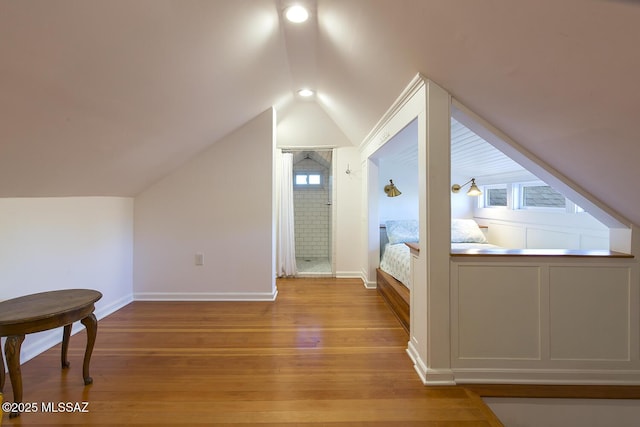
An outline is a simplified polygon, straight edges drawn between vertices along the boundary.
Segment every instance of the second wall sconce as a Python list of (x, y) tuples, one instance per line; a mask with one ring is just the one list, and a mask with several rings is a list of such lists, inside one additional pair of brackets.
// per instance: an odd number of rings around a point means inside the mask
[(451, 187), (451, 191), (454, 193), (458, 193), (463, 187), (470, 183), (472, 184), (467, 192), (468, 197), (469, 196), (478, 196), (482, 195), (482, 193), (475, 183), (475, 178), (471, 178), (470, 180), (465, 183), (461, 185), (457, 184), (455, 184)]
[(388, 197), (394, 197), (398, 196), (402, 194), (394, 185), (392, 180), (390, 178), (390, 183), (386, 185), (385, 184), (384, 191)]

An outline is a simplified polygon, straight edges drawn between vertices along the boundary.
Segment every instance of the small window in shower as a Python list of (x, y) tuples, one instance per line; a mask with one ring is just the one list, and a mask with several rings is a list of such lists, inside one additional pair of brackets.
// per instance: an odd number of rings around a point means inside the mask
[(295, 173), (295, 185), (305, 187), (318, 187), (322, 185), (322, 175), (317, 173)]

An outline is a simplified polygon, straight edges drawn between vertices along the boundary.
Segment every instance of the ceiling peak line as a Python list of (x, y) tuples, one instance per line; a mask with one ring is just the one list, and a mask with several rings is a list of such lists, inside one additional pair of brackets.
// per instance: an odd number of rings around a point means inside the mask
[[(292, 82), (291, 92), (300, 99), (307, 100), (314, 100), (317, 92), (317, 43), (318, 37), (317, 6), (315, 1), (296, 1), (296, 2), (280, 0), (278, 5), (281, 13), (283, 33)], [(302, 7), (307, 11), (307, 19), (303, 22), (290, 22), (287, 17), (287, 13), (295, 6)], [(314, 93), (304, 92), (300, 91), (311, 91)]]

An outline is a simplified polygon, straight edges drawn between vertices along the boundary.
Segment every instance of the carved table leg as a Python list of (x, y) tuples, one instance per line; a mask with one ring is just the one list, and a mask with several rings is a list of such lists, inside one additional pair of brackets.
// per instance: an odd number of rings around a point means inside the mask
[(64, 326), (63, 332), (63, 336), (61, 356), (61, 361), (62, 369), (69, 368), (70, 364), (67, 357), (69, 340), (71, 334), (72, 324)]
[[(13, 399), (15, 403), (22, 403), (22, 384), (20, 364), (20, 353), (21, 345), (25, 338), (24, 334), (16, 336), (8, 336), (5, 345), (5, 354), (7, 359), (7, 363), (13, 391), (14, 399)], [(9, 418), (13, 418), (20, 415), (20, 413), (16, 411), (12, 411)]]
[(91, 384), (93, 381), (89, 374), (89, 369), (90, 361), (97, 334), (97, 320), (94, 314), (92, 313), (80, 321), (85, 326), (87, 335), (87, 341), (83, 365), (83, 376), (85, 385)]
[(4, 356), (3, 358), (0, 354), (0, 392), (2, 392), (4, 387), (5, 381), (5, 371)]

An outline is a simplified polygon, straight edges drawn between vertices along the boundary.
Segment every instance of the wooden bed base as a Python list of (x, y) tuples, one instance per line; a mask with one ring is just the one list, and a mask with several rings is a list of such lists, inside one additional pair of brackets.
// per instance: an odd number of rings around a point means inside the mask
[(410, 293), (409, 289), (392, 276), (378, 268), (376, 269), (377, 283), (377, 291), (383, 298), (408, 334), (409, 334), (410, 324)]

